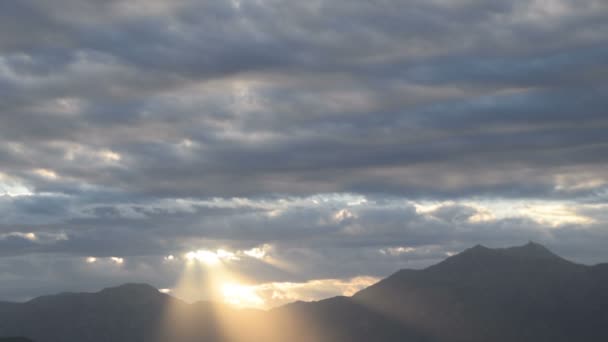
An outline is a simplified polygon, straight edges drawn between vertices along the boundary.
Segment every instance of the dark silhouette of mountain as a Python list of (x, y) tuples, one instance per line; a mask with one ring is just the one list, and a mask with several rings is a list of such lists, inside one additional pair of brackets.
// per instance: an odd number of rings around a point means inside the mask
[(350, 297), (336, 297), (314, 302), (296, 302), (270, 311), (238, 310), (208, 302), (187, 304), (144, 284), (129, 284), (92, 293), (69, 293), (40, 297), (22, 304), (0, 303), (0, 336), (25, 336), (39, 342), (111, 341), (115, 342), (274, 341), (318, 342), (397, 341), (457, 342), (472, 341), (587, 341), (608, 341), (608, 263), (592, 266), (580, 265), (561, 258), (539, 244), (530, 243), (523, 246), (499, 249), (476, 246), (423, 270), (402, 270)]
[(602, 266), (591, 267), (572, 263), (555, 255), (542, 246), (534, 243), (523, 246), (503, 249), (491, 249), (481, 246), (476, 246), (427, 269), (418, 271), (403, 270), (355, 295), (353, 299), (402, 322), (407, 322), (420, 329), (435, 341), (569, 341), (575, 340), (596, 341), (607, 340), (608, 333), (599, 327), (608, 323), (608, 310), (605, 293), (608, 287)]

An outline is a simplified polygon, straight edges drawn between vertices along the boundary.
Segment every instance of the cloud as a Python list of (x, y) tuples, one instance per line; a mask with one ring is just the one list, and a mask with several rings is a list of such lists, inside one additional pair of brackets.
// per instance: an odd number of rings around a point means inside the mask
[(608, 198), (606, 117), (608, 5), (596, 0), (507, 1), (392, 1), (367, 2), (211, 1), (56, 1), (51, 4), (28, 0), (0, 3), (0, 278), (6, 286), (0, 298), (24, 298), (53, 291), (93, 289), (126, 281), (147, 281), (163, 288), (173, 288), (182, 254), (192, 251), (228, 251), (240, 259), (230, 264), (257, 284), (304, 283), (318, 279), (351, 279), (361, 276), (382, 277), (402, 267), (422, 267), (479, 242), (498, 247), (536, 239), (581, 262), (601, 262), (606, 239), (604, 207)]

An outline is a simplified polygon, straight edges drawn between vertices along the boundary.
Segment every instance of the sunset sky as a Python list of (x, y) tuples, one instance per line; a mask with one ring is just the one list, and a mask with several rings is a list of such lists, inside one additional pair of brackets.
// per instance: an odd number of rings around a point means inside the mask
[[(94, 291), (128, 282), (144, 282), (188, 300), (211, 298), (239, 305), (267, 308), (296, 300), (310, 300), (354, 292), (399, 269), (425, 267), (476, 244), (500, 247), (536, 241), (575, 261), (590, 264), (608, 260), (608, 2), (602, 0), (420, 0), (334, 1), (230, 0), (182, 1), (142, 0), (0, 1), (0, 300), (22, 301), (40, 295), (66, 291)], [(194, 262), (204, 277), (216, 277), (220, 291), (212, 295), (184, 285)]]

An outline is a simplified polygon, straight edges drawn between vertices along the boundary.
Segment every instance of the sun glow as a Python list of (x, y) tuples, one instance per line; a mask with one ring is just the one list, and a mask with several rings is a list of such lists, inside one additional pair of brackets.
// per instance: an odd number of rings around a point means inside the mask
[[(277, 267), (283, 265), (274, 254), (273, 245), (264, 244), (249, 249), (233, 250), (220, 249), (214, 250), (205, 249), (193, 250), (181, 255), (172, 257), (166, 256), (164, 260), (169, 264), (183, 267), (182, 275), (174, 286), (160, 290), (164, 293), (169, 293), (180, 300), (171, 301), (164, 314), (160, 329), (165, 341), (186, 341), (201, 340), (205, 334), (218, 334), (228, 341), (286, 341), (291, 339), (283, 337), (283, 332), (288, 331), (315, 336), (319, 333), (302, 328), (310, 326), (299, 320), (286, 316), (279, 322), (251, 320), (250, 311), (241, 309), (268, 309), (300, 299), (313, 300), (334, 295), (350, 295), (377, 280), (359, 278), (342, 280), (338, 279), (315, 280), (302, 283), (259, 283), (238, 272), (238, 261), (259, 263), (260, 262)], [(214, 330), (209, 332), (202, 327), (200, 319), (207, 320)], [(193, 308), (204, 308), (202, 318), (194, 313)]]
[(207, 265), (215, 265), (219, 263), (219, 259), (217, 255), (215, 253), (208, 251), (202, 250), (198, 250), (200, 251), (193, 251), (186, 253), (185, 257), (188, 261), (192, 262), (193, 261), (197, 261), (202, 262)]
[(213, 266), (217, 265), (221, 262), (226, 261), (238, 260), (238, 257), (234, 253), (221, 249), (219, 249), (215, 252), (207, 250), (201, 250), (191, 251), (185, 254), (185, 258), (190, 262), (197, 261), (209, 266)]
[(237, 284), (235, 283), (227, 283), (222, 286), (221, 290), (223, 297), (223, 302), (239, 307), (250, 307), (261, 308), (265, 306), (265, 301), (258, 295), (256, 291), (256, 287)]
[(266, 258), (267, 257), (269, 252), (272, 248), (273, 247), (268, 244), (264, 244), (264, 245), (252, 248), (253, 249), (242, 251), (242, 255), (243, 254), (249, 257), (262, 260)]

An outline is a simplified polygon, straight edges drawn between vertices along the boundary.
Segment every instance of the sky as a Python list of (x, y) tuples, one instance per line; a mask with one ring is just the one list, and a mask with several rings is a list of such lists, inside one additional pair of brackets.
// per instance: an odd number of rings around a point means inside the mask
[(535, 241), (574, 261), (591, 265), (608, 259), (608, 2), (601, 0), (380, 0), (360, 1), (208, 0), (204, 1), (122, 0), (0, 1), (0, 300), (21, 301), (41, 295), (67, 291), (94, 291), (128, 282), (147, 283), (179, 296), (193, 263), (198, 263), (202, 277), (232, 274), (209, 299), (266, 308), (297, 300), (314, 300), (338, 294), (348, 295), (402, 268), (423, 268), (474, 245), (503, 247)]

